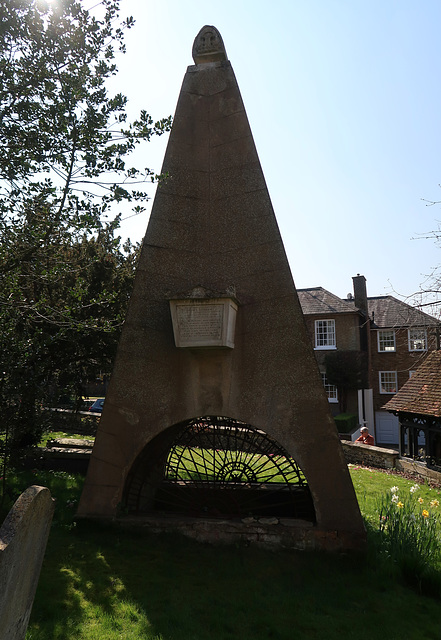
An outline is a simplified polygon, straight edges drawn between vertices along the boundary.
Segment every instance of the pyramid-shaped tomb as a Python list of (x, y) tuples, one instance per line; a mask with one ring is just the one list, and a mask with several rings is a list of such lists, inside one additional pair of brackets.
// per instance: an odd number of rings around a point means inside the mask
[(187, 67), (162, 170), (167, 177), (158, 188), (142, 249), (132, 295), (78, 513), (81, 517), (127, 518), (167, 529), (176, 527), (199, 538), (270, 540), (297, 547), (352, 548), (364, 544), (364, 527), (334, 422), (331, 416), (239, 89), (218, 30), (208, 25), (199, 32), (193, 46), (194, 65)]

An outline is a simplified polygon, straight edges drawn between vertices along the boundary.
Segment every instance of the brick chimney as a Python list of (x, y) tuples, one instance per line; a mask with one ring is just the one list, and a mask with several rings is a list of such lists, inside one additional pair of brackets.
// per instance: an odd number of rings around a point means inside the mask
[(354, 297), (355, 306), (358, 307), (363, 314), (367, 319), (368, 315), (368, 305), (367, 296), (366, 279), (363, 275), (357, 274), (357, 276), (353, 277)]

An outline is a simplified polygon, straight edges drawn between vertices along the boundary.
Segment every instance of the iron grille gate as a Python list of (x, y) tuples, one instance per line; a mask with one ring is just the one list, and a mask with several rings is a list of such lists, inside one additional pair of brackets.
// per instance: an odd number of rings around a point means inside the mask
[(268, 516), (291, 517), (314, 520), (314, 508), (305, 477), (296, 463), (286, 450), (267, 434), (244, 423), (226, 417), (201, 417), (168, 429), (150, 443), (135, 463), (127, 481), (125, 495), (125, 505), (129, 513), (143, 513), (155, 511), (172, 512), (198, 517), (227, 517)]

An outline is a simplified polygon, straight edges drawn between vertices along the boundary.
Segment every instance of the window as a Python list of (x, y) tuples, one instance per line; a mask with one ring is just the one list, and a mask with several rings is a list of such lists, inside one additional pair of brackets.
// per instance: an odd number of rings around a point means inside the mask
[(336, 348), (335, 324), (335, 320), (331, 319), (332, 320), (315, 320), (315, 349), (332, 349)]
[(409, 351), (427, 351), (427, 333), (425, 329), (408, 329), (409, 345)]
[(393, 394), (397, 392), (397, 371), (379, 371), (380, 391), (381, 394)]
[(395, 341), (395, 330), (378, 330), (378, 352), (393, 352), (396, 350)]
[(323, 385), (328, 398), (328, 402), (333, 403), (338, 403), (337, 387), (334, 385), (329, 384), (327, 378), (326, 373), (321, 373)]

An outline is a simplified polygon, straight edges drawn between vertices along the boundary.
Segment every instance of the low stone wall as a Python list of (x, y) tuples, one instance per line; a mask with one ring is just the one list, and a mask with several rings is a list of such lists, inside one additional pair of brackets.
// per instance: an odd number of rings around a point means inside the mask
[(399, 458), (396, 462), (396, 466), (397, 470), (405, 472), (409, 474), (417, 475), (426, 479), (434, 482), (441, 483), (441, 472), (434, 469), (428, 468), (424, 463), (413, 460), (414, 459)]
[(441, 472), (427, 467), (424, 463), (400, 457), (398, 451), (394, 449), (388, 449), (380, 447), (354, 443), (346, 440), (342, 440), (342, 444), (346, 462), (358, 465), (386, 469), (395, 469), (404, 473), (421, 477), (441, 484)]
[(357, 444), (347, 440), (342, 440), (342, 444), (345, 458), (348, 463), (387, 469), (391, 469), (398, 468), (397, 463), (399, 460), (399, 451), (392, 449), (387, 449), (371, 445)]
[(76, 473), (86, 474), (91, 456), (94, 441), (88, 439), (58, 438), (47, 443), (47, 448), (39, 447), (31, 450), (27, 456), (25, 462), (26, 468), (34, 468), (58, 470)]

